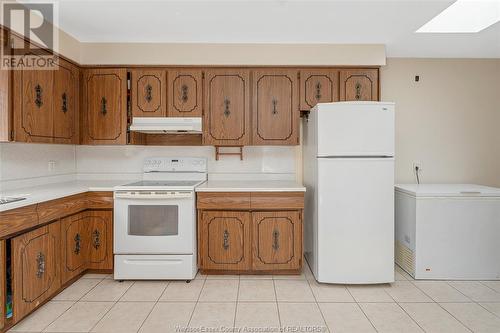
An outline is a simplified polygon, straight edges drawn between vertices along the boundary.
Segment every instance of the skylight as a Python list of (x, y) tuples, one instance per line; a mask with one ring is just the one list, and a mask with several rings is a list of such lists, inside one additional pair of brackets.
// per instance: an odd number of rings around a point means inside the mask
[(500, 0), (458, 0), (451, 5), (416, 31), (418, 33), (476, 33), (500, 21)]

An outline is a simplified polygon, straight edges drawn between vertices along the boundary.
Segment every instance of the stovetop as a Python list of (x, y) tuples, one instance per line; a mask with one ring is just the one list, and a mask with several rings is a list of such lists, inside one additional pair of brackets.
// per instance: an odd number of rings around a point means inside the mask
[(196, 185), (200, 183), (200, 181), (187, 180), (185, 181), (177, 181), (171, 180), (165, 181), (143, 180), (144, 181), (140, 181), (124, 185), (122, 186), (125, 187), (179, 187), (191, 187)]

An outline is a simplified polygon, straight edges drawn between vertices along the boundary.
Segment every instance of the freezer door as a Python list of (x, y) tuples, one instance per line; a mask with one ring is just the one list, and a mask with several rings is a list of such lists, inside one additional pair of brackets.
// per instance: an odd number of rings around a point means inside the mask
[(394, 158), (318, 158), (318, 230), (317, 249), (318, 270), (316, 278), (319, 282), (359, 284), (370, 283), (385, 283), (394, 281)]
[(394, 156), (395, 126), (394, 103), (331, 103), (329, 104), (318, 104), (317, 109), (312, 111), (317, 111), (317, 156)]

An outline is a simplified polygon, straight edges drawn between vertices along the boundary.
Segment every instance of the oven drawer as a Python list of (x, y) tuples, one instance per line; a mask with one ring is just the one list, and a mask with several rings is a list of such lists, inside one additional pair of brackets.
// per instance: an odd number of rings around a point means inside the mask
[(196, 259), (196, 255), (115, 255), (114, 260), (114, 280), (121, 280), (173, 280), (177, 279), (181, 280), (193, 280), (197, 272)]

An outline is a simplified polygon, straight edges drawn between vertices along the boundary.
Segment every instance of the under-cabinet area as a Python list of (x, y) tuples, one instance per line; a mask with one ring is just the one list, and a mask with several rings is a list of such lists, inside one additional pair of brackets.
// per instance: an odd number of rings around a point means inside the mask
[(0, 328), (9, 327), (18, 322), (34, 310), (38, 308), (70, 284), (84, 272), (89, 270), (94, 271), (111, 272), (113, 268), (113, 225), (112, 192), (86, 192), (0, 212), (0, 277), (2, 281), (0, 291)]

